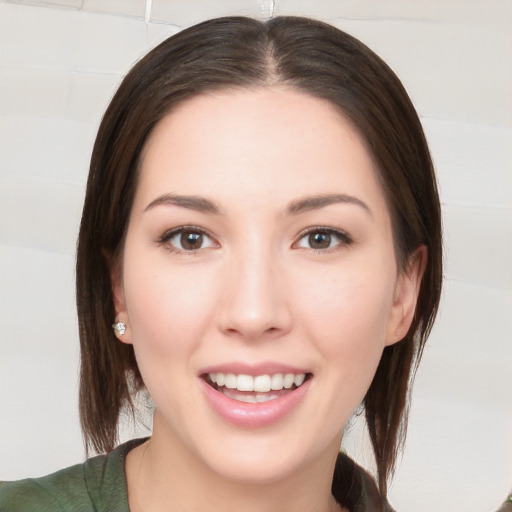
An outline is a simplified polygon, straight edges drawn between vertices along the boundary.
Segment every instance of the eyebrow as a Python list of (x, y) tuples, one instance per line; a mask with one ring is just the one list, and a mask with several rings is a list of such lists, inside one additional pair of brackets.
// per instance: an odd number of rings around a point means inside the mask
[(171, 194), (165, 194), (158, 197), (147, 206), (144, 211), (147, 211), (159, 205), (171, 205), (193, 210), (204, 213), (216, 214), (216, 215), (220, 214), (220, 208), (213, 202), (205, 198), (198, 196), (179, 195)]
[(359, 206), (365, 210), (369, 215), (373, 217), (372, 211), (366, 203), (356, 197), (344, 194), (327, 194), (323, 195), (309, 196), (298, 199), (290, 203), (286, 210), (286, 215), (295, 215), (309, 211), (319, 209), (330, 205), (339, 203), (352, 204)]
[[(286, 215), (297, 215), (308, 211), (315, 210), (337, 203), (352, 204), (359, 206), (369, 213), (373, 218), (373, 215), (368, 205), (356, 197), (344, 194), (325, 194), (305, 197), (292, 201), (285, 210)], [(155, 199), (143, 210), (147, 211), (157, 206), (164, 205), (176, 206), (197, 211), (203, 213), (219, 215), (221, 212), (220, 208), (212, 201), (203, 197), (198, 196), (180, 195), (170, 193), (159, 196)]]

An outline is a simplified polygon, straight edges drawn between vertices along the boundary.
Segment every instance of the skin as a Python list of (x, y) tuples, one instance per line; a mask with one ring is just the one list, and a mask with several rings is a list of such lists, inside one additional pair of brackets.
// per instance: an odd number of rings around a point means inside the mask
[[(425, 248), (419, 248), (406, 271), (398, 272), (394, 250), (390, 214), (369, 153), (354, 127), (327, 102), (290, 89), (271, 87), (204, 95), (184, 102), (157, 126), (143, 152), (140, 177), (129, 223), (122, 260), (111, 273), (118, 320), (126, 323), (127, 331), (120, 341), (133, 344), (139, 367), (156, 407), (152, 440), (129, 453), (126, 464), (131, 510), (316, 511), (339, 510), (330, 491), (333, 470), (345, 423), (363, 398), (371, 382), (384, 347), (404, 338), (412, 319), (425, 259)], [(216, 414), (203, 393), (200, 373), (206, 366), (235, 362), (254, 364), (270, 361), (304, 368), (313, 375), (306, 395), (292, 411), (274, 425), (248, 429), (228, 423)], [(189, 225), (206, 232), (195, 251), (182, 247), (180, 234), (169, 235), (170, 230)], [(217, 214), (170, 201), (168, 194), (199, 197), (216, 204)], [(332, 232), (328, 247), (311, 246), (308, 228), (340, 230), (341, 236)], [(341, 195), (335, 200), (299, 204), (305, 197)]]

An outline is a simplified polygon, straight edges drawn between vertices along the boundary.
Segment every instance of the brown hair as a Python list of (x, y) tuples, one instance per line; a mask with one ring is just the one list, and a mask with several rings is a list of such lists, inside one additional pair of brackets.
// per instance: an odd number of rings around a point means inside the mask
[(155, 125), (180, 102), (206, 91), (282, 84), (329, 101), (354, 123), (365, 140), (376, 164), (392, 217), (397, 260), (400, 268), (404, 268), (413, 252), (423, 243), (428, 249), (428, 259), (414, 319), (407, 335), (402, 341), (386, 348), (363, 405), (377, 464), (379, 486), (385, 498), (388, 477), (392, 473), (398, 451), (405, 437), (409, 396), (413, 377), (438, 308), (442, 277), (442, 257), (440, 207), (433, 166), (419, 119), (399, 79), (379, 57), (359, 41), (332, 26), (305, 18), (280, 17), (264, 22), (238, 17), (210, 20), (185, 30), (167, 39), (136, 64), (123, 81), (105, 114), (94, 145), (78, 244), (77, 261), (77, 297), (81, 350), (80, 415), (86, 446), (99, 451), (110, 451), (116, 443), (119, 414), (126, 405), (133, 407), (130, 393), (143, 385), (131, 345), (117, 342), (111, 328), (115, 313), (111, 289), (109, 259), (120, 256), (136, 187), (139, 156)]

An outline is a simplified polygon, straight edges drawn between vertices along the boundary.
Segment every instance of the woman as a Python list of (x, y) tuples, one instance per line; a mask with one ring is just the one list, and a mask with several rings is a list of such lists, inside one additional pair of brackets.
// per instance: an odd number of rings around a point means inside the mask
[[(437, 310), (441, 286), (441, 236), (439, 200), (430, 156), (417, 115), (397, 77), (377, 56), (355, 39), (326, 24), (302, 18), (276, 18), (265, 23), (245, 18), (223, 18), (202, 23), (173, 36), (147, 55), (125, 78), (105, 115), (94, 147), (79, 239), (77, 261), (77, 294), (82, 360), (80, 403), (82, 426), (87, 446), (107, 454), (41, 479), (4, 484), (0, 490), (2, 510), (14, 504), (20, 510), (114, 510), (316, 510), (387, 510), (387, 483), (405, 435), (410, 385)], [(377, 483), (339, 450), (345, 424), (362, 402), (378, 468)], [(144, 389), (155, 403), (152, 437), (115, 447), (119, 414)]]

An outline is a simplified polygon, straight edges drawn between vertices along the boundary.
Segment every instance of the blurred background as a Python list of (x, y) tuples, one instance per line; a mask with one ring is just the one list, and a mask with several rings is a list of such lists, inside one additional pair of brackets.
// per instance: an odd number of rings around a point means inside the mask
[[(306, 15), (327, 21), (361, 39), (387, 61), (401, 78), (420, 114), (438, 173), (443, 208), (446, 252), (445, 286), (440, 313), (417, 377), (406, 449), (390, 491), (390, 500), (398, 511), (482, 512), (497, 510), (512, 485), (512, 4), (511, 0), (386, 0), (273, 0), (0, 0), (0, 480), (39, 476), (84, 460), (77, 408), (78, 342), (74, 296), (74, 253), (91, 149), (101, 116), (122, 77), (138, 58), (169, 35), (209, 17), (238, 14), (264, 18), (280, 15)], [(372, 467), (369, 445), (358, 420), (344, 439), (344, 447), (368, 468)], [(121, 438), (148, 433), (127, 421)]]

